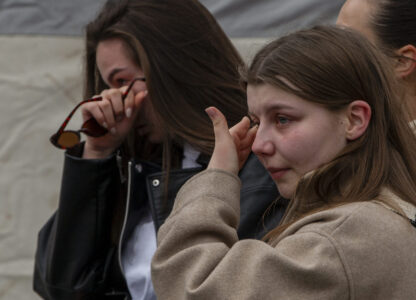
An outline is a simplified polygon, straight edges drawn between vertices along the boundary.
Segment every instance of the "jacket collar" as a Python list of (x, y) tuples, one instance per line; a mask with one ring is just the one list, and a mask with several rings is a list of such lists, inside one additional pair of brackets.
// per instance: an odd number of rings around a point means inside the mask
[[(416, 227), (416, 207), (412, 204), (403, 200), (395, 194), (388, 188), (382, 188), (380, 194), (377, 198), (381, 200), (374, 199), (373, 202), (377, 203), (394, 212), (400, 215), (409, 219), (412, 225)], [(310, 201), (306, 203), (303, 203), (297, 198), (291, 200), (284, 216), (282, 219), (280, 224), (286, 224), (299, 217), (303, 214), (308, 212), (319, 208), (327, 204), (320, 200)], [(396, 209), (399, 208), (403, 213), (400, 212)], [(387, 204), (392, 202), (392, 205)], [(386, 201), (379, 201), (384, 199)]]
[[(380, 194), (379, 198), (383, 199), (383, 198), (387, 200), (388, 201), (383, 202), (375, 200), (374, 202), (376, 202), (390, 210), (410, 220), (411, 224), (416, 227), (416, 207), (412, 204), (403, 200), (389, 189), (384, 187)], [(397, 207), (401, 209), (402, 213), (397, 210)], [(390, 205), (388, 204), (389, 202), (394, 204), (395, 205)]]

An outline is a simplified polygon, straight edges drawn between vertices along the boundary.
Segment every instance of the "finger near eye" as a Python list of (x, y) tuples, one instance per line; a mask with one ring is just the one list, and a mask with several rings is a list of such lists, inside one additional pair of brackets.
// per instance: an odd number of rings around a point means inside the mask
[(132, 112), (134, 108), (134, 97), (132, 93), (129, 93), (124, 100), (124, 110), (127, 117), (130, 117)]

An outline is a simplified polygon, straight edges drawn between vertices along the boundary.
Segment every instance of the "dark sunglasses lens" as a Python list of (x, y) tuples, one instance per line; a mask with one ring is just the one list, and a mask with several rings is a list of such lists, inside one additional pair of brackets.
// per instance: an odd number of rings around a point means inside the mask
[(78, 144), (80, 141), (80, 136), (78, 132), (72, 131), (63, 131), (61, 135), (57, 136), (57, 134), (54, 134), (50, 139), (51, 142), (56, 146), (63, 149), (71, 148)]
[(80, 131), (86, 134), (87, 135), (94, 137), (99, 137), (104, 135), (109, 131), (103, 127), (93, 118), (90, 119), (84, 122)]

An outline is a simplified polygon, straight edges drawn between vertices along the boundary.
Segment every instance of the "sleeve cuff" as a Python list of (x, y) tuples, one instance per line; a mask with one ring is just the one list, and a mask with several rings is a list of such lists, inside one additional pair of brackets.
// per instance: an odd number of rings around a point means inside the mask
[(173, 211), (179, 210), (182, 207), (193, 201), (203, 198), (209, 197), (218, 199), (228, 204), (239, 214), (240, 208), (240, 196), (241, 182), (238, 176), (220, 169), (207, 169), (195, 175), (185, 183), (179, 191), (175, 201)]

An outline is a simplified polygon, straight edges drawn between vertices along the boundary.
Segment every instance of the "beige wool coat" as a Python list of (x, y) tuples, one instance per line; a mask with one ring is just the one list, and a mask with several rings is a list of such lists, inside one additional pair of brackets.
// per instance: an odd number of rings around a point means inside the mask
[[(400, 216), (388, 206), (376, 201), (351, 203), (310, 215), (290, 225), (282, 234), (273, 246), (258, 240), (238, 240), (236, 229), (239, 221), (239, 198), (240, 182), (237, 176), (218, 170), (207, 170), (190, 179), (179, 192), (172, 213), (158, 233), (158, 248), (152, 262), (152, 277), (156, 294), (159, 300), (210, 299), (238, 300), (247, 299), (374, 299), (405, 300), (416, 299), (416, 228), (408, 221), (415, 218), (416, 208), (387, 191), (382, 194), (399, 204), (408, 217)], [(298, 203), (291, 203), (283, 222), (288, 222), (296, 214)]]

